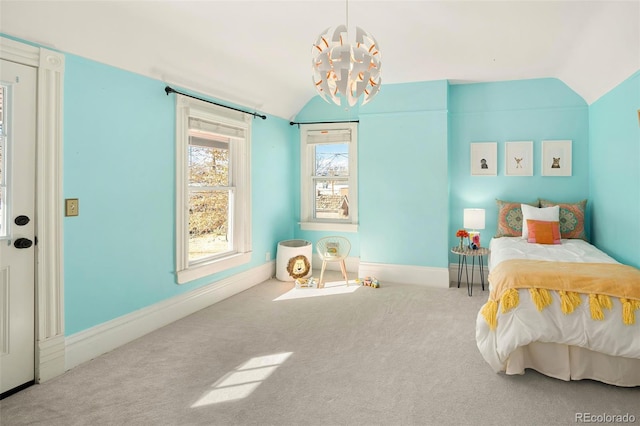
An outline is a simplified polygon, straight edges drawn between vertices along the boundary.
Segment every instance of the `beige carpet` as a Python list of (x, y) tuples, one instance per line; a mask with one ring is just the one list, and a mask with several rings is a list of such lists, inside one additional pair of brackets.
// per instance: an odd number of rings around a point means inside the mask
[(382, 282), (382, 288), (358, 287), (355, 291), (333, 290), (333, 295), (305, 297), (291, 293), (292, 283), (270, 280), (82, 365), (53, 380), (31, 387), (0, 402), (1, 425), (426, 425), (532, 425), (575, 424), (576, 413), (621, 415), (629, 413), (640, 423), (640, 388), (619, 388), (591, 381), (564, 382), (530, 371), (523, 376), (512, 377), (493, 373), (475, 348), (475, 315), (488, 295), (477, 286), (472, 297), (468, 297), (466, 288), (440, 289)]

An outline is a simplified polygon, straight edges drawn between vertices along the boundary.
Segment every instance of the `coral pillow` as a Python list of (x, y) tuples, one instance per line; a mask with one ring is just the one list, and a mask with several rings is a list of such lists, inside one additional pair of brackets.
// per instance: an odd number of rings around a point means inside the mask
[(533, 220), (527, 220), (528, 236), (527, 240), (529, 243), (548, 244), (561, 244), (561, 238), (559, 222), (555, 220), (554, 222)]

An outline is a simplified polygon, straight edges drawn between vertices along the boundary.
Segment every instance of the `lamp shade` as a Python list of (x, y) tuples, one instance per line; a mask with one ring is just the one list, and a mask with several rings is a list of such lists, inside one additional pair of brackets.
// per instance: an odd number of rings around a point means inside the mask
[(340, 25), (334, 28), (327, 28), (323, 33), (319, 35), (312, 49), (313, 82), (319, 95), (327, 102), (331, 101), (340, 106), (342, 102), (340, 95), (347, 101), (350, 106), (354, 106), (362, 95), (364, 105), (373, 99), (379, 91), (382, 80), (380, 75), (381, 65), (381, 54), (376, 39), (366, 31), (356, 26), (356, 38), (355, 43), (348, 42), (347, 25)]
[(485, 210), (483, 209), (471, 208), (473, 209), (464, 209), (464, 228), (477, 230), (478, 229), (485, 229)]

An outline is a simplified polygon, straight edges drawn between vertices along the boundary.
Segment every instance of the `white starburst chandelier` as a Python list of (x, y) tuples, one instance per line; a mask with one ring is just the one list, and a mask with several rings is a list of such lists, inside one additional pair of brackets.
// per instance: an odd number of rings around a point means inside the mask
[(360, 97), (363, 96), (362, 105), (371, 101), (379, 91), (381, 83), (381, 54), (377, 42), (373, 36), (361, 28), (356, 26), (356, 36), (355, 43), (350, 43), (348, 39), (348, 1), (347, 4), (347, 24), (327, 29), (319, 35), (312, 49), (313, 82), (320, 96), (327, 102), (331, 101), (340, 106), (343, 98), (351, 106), (355, 105)]

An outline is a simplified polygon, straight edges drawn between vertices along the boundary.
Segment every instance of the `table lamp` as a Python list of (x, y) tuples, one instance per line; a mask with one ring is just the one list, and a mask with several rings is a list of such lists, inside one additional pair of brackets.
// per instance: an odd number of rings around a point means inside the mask
[(485, 228), (485, 209), (470, 208), (468, 209), (464, 209), (464, 215), (463, 226), (467, 229), (472, 229), (469, 232), (470, 248), (475, 249), (480, 248), (480, 233), (476, 230), (481, 230)]

